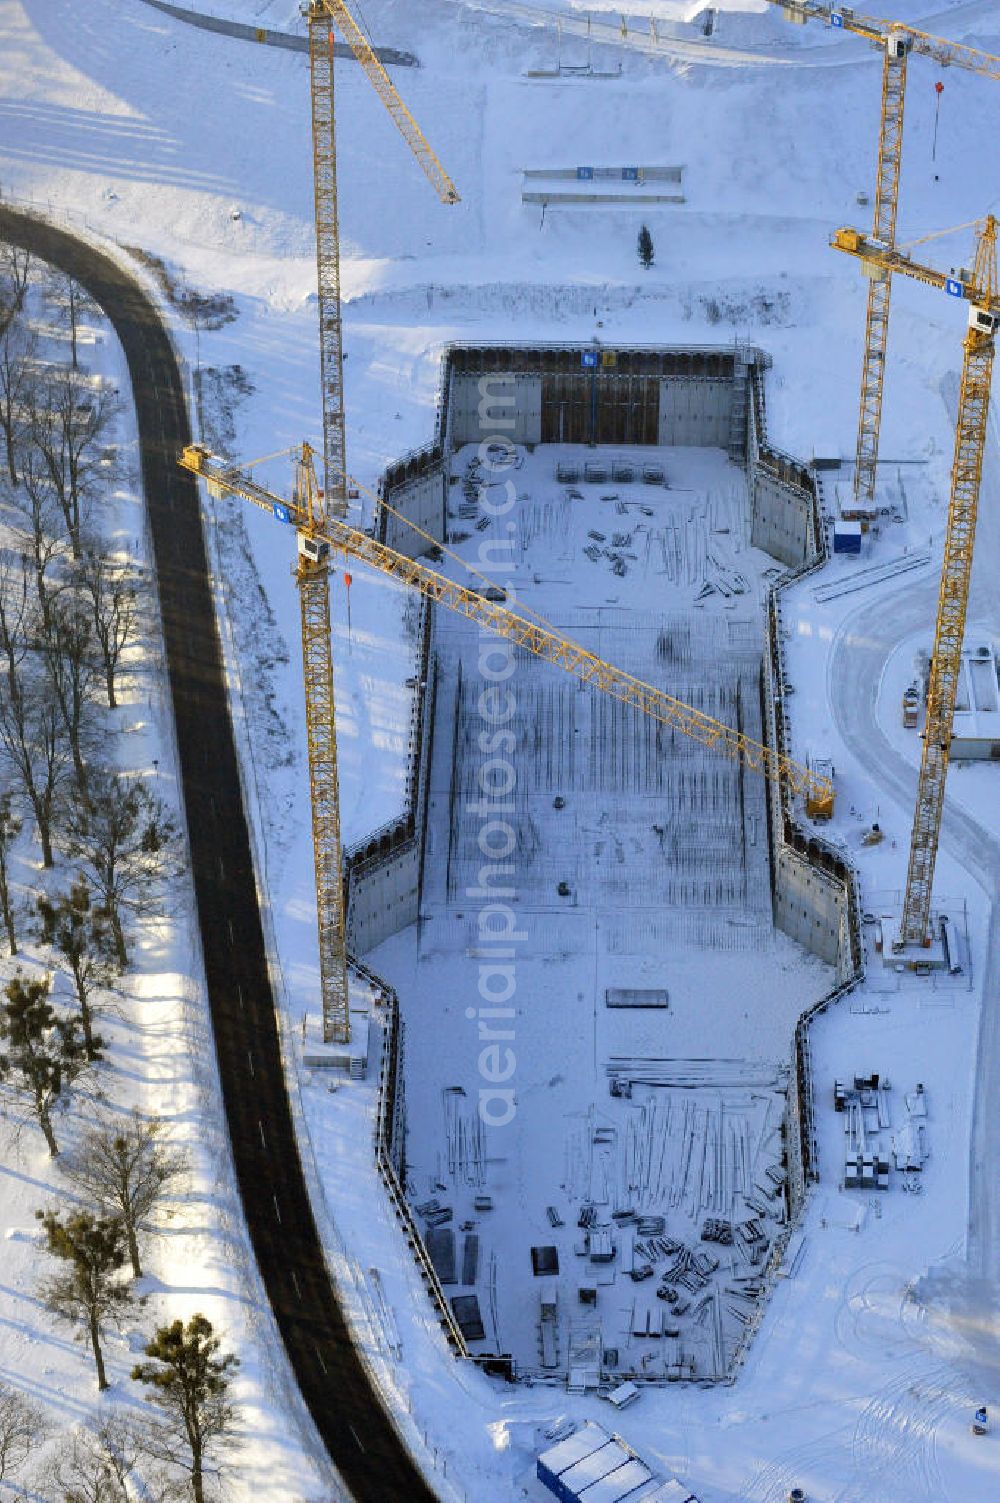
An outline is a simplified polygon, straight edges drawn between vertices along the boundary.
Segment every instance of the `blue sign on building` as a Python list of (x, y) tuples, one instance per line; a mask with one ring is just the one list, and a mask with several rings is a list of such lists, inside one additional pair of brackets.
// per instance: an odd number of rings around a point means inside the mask
[(280, 522), (287, 524), (291, 523), (291, 515), (288, 507), (280, 503), (274, 503), (273, 508), (273, 512), (276, 519)]
[(960, 298), (964, 296), (964, 286), (962, 282), (956, 279), (948, 277), (945, 281), (945, 290), (948, 295)]
[(838, 12), (834, 11), (830, 15), (830, 23), (831, 27), (844, 28), (844, 16)]
[(597, 368), (599, 361), (599, 352), (595, 350), (586, 350), (581, 353), (581, 364), (584, 369), (592, 369)]
[(593, 180), (594, 176), (594, 171), (593, 167), (577, 167), (577, 179), (588, 181)]

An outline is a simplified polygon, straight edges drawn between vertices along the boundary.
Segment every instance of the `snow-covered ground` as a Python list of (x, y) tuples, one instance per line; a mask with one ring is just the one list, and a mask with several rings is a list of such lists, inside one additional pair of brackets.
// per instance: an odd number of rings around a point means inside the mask
[[(54, 1120), (60, 1152), (70, 1156), (95, 1119), (123, 1117), (133, 1108), (161, 1120), (170, 1142), (188, 1154), (191, 1173), (170, 1192), (154, 1230), (142, 1242), (144, 1274), (123, 1325), (106, 1329), (105, 1354), (111, 1389), (98, 1399), (90, 1348), (42, 1308), (38, 1284), (53, 1272), (35, 1210), (91, 1208), (66, 1179), (17, 1099), (6, 1094), (0, 1125), (0, 1228), (4, 1239), (0, 1377), (42, 1404), (48, 1426), (29, 1468), (39, 1481), (46, 1437), (55, 1442), (77, 1423), (96, 1424), (115, 1412), (144, 1410), (142, 1387), (128, 1378), (155, 1326), (200, 1312), (211, 1320), (226, 1349), (238, 1351), (242, 1365), (232, 1393), (238, 1409), (239, 1493), (318, 1499), (328, 1485), (328, 1470), (285, 1359), (247, 1241), (233, 1175), (210, 1028), (192, 888), (183, 869), (135, 934), (128, 971), (100, 996), (98, 1030), (105, 1042), (104, 1060), (64, 1094)], [(145, 629), (126, 653), (117, 688), (119, 709), (102, 711), (102, 756), (124, 770), (142, 772), (177, 818), (179, 790), (166, 676), (149, 595), (149, 549), (139, 478), (134, 414), (127, 404), (107, 441), (115, 460), (96, 521), (111, 553), (129, 557), (140, 571)], [(17, 957), (0, 960), (0, 984), (17, 974), (54, 976), (53, 1002), (73, 1014), (71, 980), (38, 941), (34, 894), (64, 892), (74, 876), (73, 864), (61, 853), (51, 874), (43, 872), (32, 820), (26, 816), (10, 874), (19, 945)], [(91, 313), (84, 315), (79, 339), (82, 378), (108, 391), (129, 389), (125, 358), (108, 323)], [(35, 264), (26, 317), (39, 338), (39, 361), (68, 360), (67, 332), (57, 324), (56, 304), (41, 291), (44, 269)], [(5, 503), (0, 541), (5, 551), (18, 546), (17, 514)]]
[[(718, 44), (776, 55), (758, 68), (671, 63), (623, 48), (621, 78), (528, 79), (556, 62), (554, 31), (453, 0), (366, 3), (375, 38), (420, 56), (398, 83), (464, 195), (459, 207), (439, 207), (356, 68), (338, 72), (350, 466), (369, 485), (387, 460), (431, 436), (439, 347), (452, 337), (679, 342), (748, 339), (770, 349), (769, 437), (806, 458), (819, 442), (852, 452), (865, 289), (852, 264), (826, 250), (827, 234), (841, 223), (868, 223), (878, 105), (878, 56), (813, 27), (787, 28), (771, 5), (719, 6)], [(975, 839), (996, 841), (995, 793), (986, 768), (955, 775), (956, 791), (987, 834), (942, 846), (938, 889), (968, 905), (973, 989), (929, 990), (892, 979), (821, 1019), (813, 1038), (823, 1181), (810, 1209), (799, 1271), (780, 1287), (734, 1389), (672, 1389), (645, 1396), (615, 1423), (650, 1463), (685, 1477), (708, 1503), (778, 1503), (793, 1484), (814, 1498), (902, 1503), (994, 1496), (999, 1467), (993, 1442), (974, 1442), (967, 1431), (972, 1402), (1000, 1400), (1000, 1379), (988, 1353), (995, 1294), (964, 1279), (979, 977), (983, 976), (988, 895), (968, 877)], [(157, 252), (191, 286), (234, 293), (239, 318), (216, 333), (175, 327), (190, 366), (242, 366), (254, 389), (236, 408), (233, 450), (249, 458), (318, 430), (308, 114), (304, 58), (191, 30), (132, 0), (0, 0), (0, 188), (104, 239)], [(366, 1118), (373, 1086), (331, 1092), (315, 1078), (302, 1088), (319, 1171), (371, 1325), (371, 1352), (411, 1412), (411, 1433), (437, 1463), (438, 1486), (499, 1502), (517, 1494), (538, 1441), (537, 1426), (567, 1412), (607, 1419), (607, 1406), (548, 1390), (502, 1390), (451, 1363), (371, 1169)], [(903, 883), (912, 786), (878, 746), (873, 757), (854, 732), (886, 656), (933, 618), (933, 570), (834, 601), (816, 602), (811, 580), (784, 607), (797, 694), (789, 703), (796, 753), (830, 748), (844, 793), (833, 834), (857, 854), (868, 890), (891, 891)], [(344, 587), (334, 596), (345, 838), (355, 839), (399, 811), (413, 653), (397, 591), (355, 570), (349, 637)], [(1000, 99), (992, 80), (948, 72), (933, 163), (934, 67), (918, 58), (911, 64), (899, 239), (966, 222), (1000, 199), (1000, 165), (990, 150)], [(895, 291), (883, 453), (925, 463), (922, 546), (942, 533), (962, 322), (951, 303), (907, 284)], [(921, 1080), (928, 1096), (930, 1150), (922, 1195), (870, 1196), (838, 1192), (843, 1140), (830, 1102), (833, 1079), (875, 1069), (891, 1075), (895, 1104)], [(228, 546), (238, 574), (230, 609), (262, 619), (251, 559), (274, 616), (240, 672), (251, 729), (268, 722), (272, 744), (302, 745), (296, 679), (298, 612), (287, 557), (267, 519), (253, 514)], [(301, 750), (296, 761), (258, 766), (259, 823), (290, 1016), (297, 1023), (314, 994), (311, 870)], [(525, 209), (519, 199), (524, 167), (683, 163), (686, 204), (645, 210), (657, 254), (651, 272), (637, 267), (635, 210)], [(1000, 20), (993, 4), (897, 0), (898, 16), (1000, 51)], [(288, 1483), (255, 1485), (265, 1496), (309, 1495), (311, 1472), (293, 1457), (278, 1396), (266, 1421), (287, 1451), (253, 1448), (239, 1494), (254, 1492), (254, 1466), (289, 1465)], [(210, 0), (215, 12), (293, 27), (291, 0)], [(74, 1353), (58, 1371), (74, 1405), (90, 1404), (89, 1373)], [(31, 1308), (21, 1352), (41, 1383), (43, 1316)], [(945, 267), (969, 256), (969, 231), (929, 249)], [(889, 838), (873, 852), (859, 847), (861, 825), (876, 809)], [(989, 525), (980, 540), (979, 568), (988, 583), (1000, 553)], [(899, 703), (889, 692), (876, 724), (895, 737)], [(986, 590), (976, 616), (997, 630), (995, 591)], [(617, 51), (595, 47), (595, 67), (617, 66)], [(661, 5), (664, 20), (690, 20), (690, 8)], [(268, 682), (285, 731), (269, 721)], [(903, 547), (886, 535), (876, 546), (887, 557)]]

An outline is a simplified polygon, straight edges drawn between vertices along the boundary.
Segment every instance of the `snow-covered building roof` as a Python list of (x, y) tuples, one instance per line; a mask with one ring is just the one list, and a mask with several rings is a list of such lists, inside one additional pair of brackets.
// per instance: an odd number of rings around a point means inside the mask
[(972, 642), (963, 649), (954, 720), (952, 755), (960, 758), (972, 756), (988, 757), (1000, 756), (1000, 668), (994, 643)]

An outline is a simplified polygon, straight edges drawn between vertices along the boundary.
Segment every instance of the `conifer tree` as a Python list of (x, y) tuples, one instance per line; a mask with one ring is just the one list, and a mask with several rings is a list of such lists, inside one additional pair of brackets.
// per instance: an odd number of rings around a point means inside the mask
[(648, 269), (652, 266), (654, 258), (654, 249), (651, 235), (647, 226), (643, 225), (640, 230), (638, 238), (638, 255), (640, 262), (644, 269)]
[(185, 1327), (180, 1320), (158, 1328), (144, 1351), (151, 1360), (133, 1367), (132, 1378), (150, 1385), (145, 1397), (160, 1409), (162, 1421), (145, 1445), (159, 1459), (188, 1472), (193, 1503), (205, 1503), (205, 1474), (211, 1454), (232, 1434), (235, 1416), (229, 1397), (231, 1374), (239, 1364), (235, 1354), (219, 1355), (221, 1343), (208, 1319), (196, 1313)]
[(94, 992), (110, 984), (115, 973), (112, 936), (105, 911), (92, 905), (89, 887), (82, 875), (73, 884), (69, 892), (52, 898), (41, 895), (37, 901), (40, 923), (39, 938), (56, 952), (71, 975), (79, 1008), (87, 1059), (92, 1062), (99, 1058), (101, 1042), (94, 1033)]
[(66, 1263), (66, 1269), (45, 1282), (41, 1291), (43, 1302), (59, 1318), (84, 1328), (91, 1342), (97, 1373), (99, 1391), (109, 1388), (101, 1343), (102, 1328), (108, 1319), (124, 1312), (132, 1300), (131, 1289), (118, 1277), (125, 1263), (126, 1240), (121, 1219), (99, 1217), (85, 1211), (76, 1212), (64, 1221), (52, 1210), (35, 1214), (43, 1222), (49, 1253)]
[(77, 1020), (58, 1016), (48, 1000), (50, 979), (30, 980), (18, 974), (4, 988), (5, 1001), (0, 1009), (0, 1081), (8, 1082), (21, 1094), (25, 1096), (53, 1157), (59, 1153), (52, 1122), (52, 1112), (64, 1088), (86, 1067), (86, 1051)]

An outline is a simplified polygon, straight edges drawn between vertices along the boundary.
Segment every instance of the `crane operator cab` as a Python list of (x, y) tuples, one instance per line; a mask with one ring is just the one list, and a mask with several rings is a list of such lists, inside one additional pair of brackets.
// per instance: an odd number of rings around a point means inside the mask
[(300, 531), (297, 535), (298, 552), (300, 559), (313, 564), (323, 564), (328, 561), (330, 553), (330, 544), (326, 541)]
[(969, 326), (984, 335), (991, 335), (995, 333), (1000, 320), (997, 315), (982, 307), (972, 306), (969, 310)]

